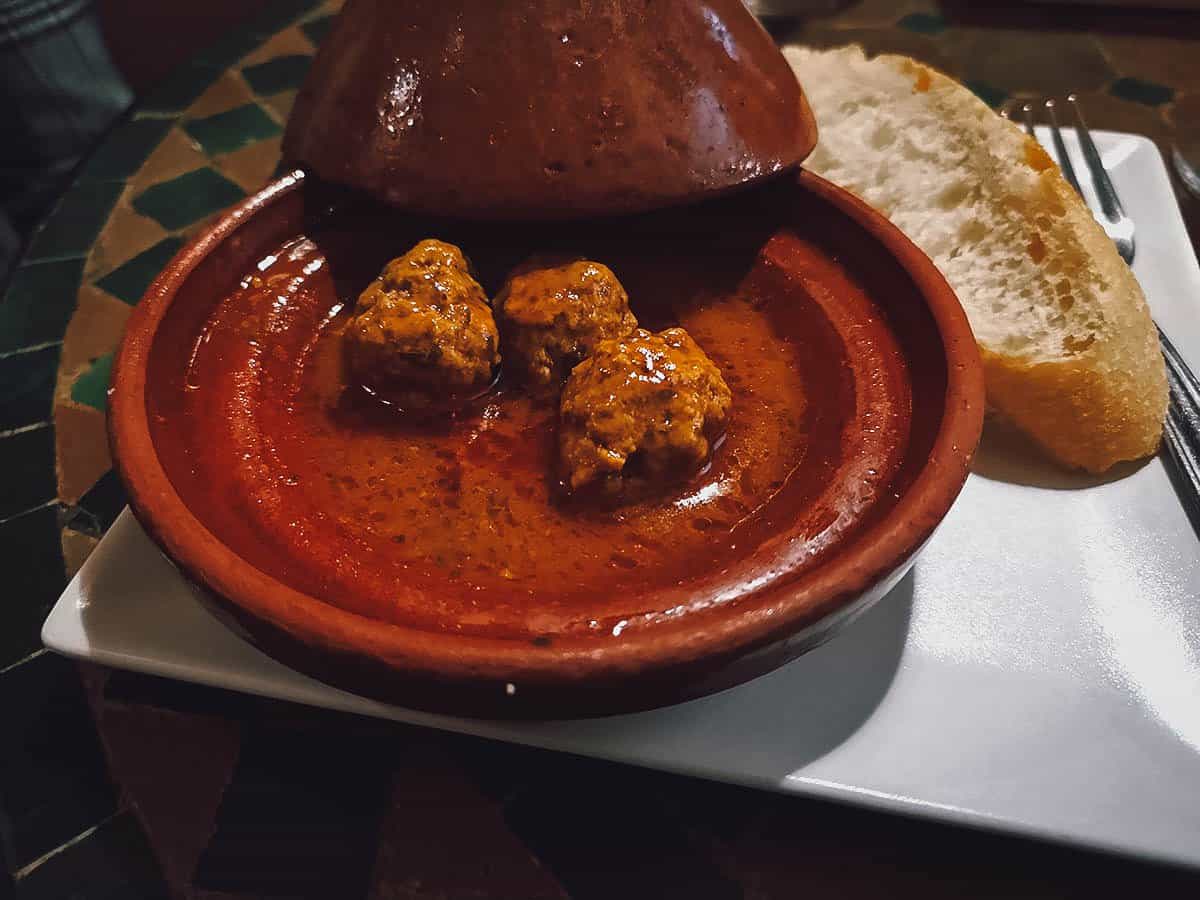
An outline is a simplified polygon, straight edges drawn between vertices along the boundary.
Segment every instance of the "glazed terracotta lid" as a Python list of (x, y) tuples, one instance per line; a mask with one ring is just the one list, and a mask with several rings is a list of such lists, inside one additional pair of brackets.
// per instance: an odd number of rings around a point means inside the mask
[(365, 191), (394, 206), (452, 217), (483, 219), (562, 219), (656, 208), (752, 183), (799, 164), (816, 144), (816, 126), (801, 89), (778, 48), (739, 0), (647, 3), (643, 0), (488, 0), (351, 0), (322, 46), (296, 102), (284, 140), (284, 157), (328, 181)]

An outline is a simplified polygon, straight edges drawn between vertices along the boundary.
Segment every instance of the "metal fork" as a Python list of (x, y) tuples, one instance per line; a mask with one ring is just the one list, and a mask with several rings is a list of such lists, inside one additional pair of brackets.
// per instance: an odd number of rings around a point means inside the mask
[[(1156, 324), (1161, 348), (1166, 362), (1169, 388), (1169, 404), (1164, 430), (1164, 452), (1173, 465), (1178, 479), (1182, 502), (1194, 526), (1200, 532), (1200, 382), (1167, 336)], [(1075, 121), (1075, 129), (1100, 208), (1091, 210), (1125, 262), (1132, 265), (1136, 249), (1134, 222), (1125, 212), (1085, 122), (1077, 97), (1072, 93), (1066, 97)], [(1054, 153), (1065, 178), (1074, 188), (1086, 200), (1062, 135), (1055, 99), (1044, 100)], [(1026, 103), (1021, 107), (1025, 131), (1036, 140), (1033, 103)]]

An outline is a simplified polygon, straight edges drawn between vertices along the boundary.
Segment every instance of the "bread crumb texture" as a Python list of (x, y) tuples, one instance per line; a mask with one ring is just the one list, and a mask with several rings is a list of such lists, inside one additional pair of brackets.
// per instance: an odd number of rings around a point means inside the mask
[(967, 89), (941, 73), (905, 57), (881, 56), (869, 60), (858, 46), (823, 51), (797, 47), (784, 48), (816, 115), (820, 140), (806, 167), (855, 193), (892, 220), (936, 263), (964, 306), (983, 356), (990, 404), (1063, 463), (1097, 472), (1156, 451), (1166, 407), (1166, 376), (1153, 322), (1140, 287), (1106, 235), (1045, 151), (1013, 123), (997, 115)]

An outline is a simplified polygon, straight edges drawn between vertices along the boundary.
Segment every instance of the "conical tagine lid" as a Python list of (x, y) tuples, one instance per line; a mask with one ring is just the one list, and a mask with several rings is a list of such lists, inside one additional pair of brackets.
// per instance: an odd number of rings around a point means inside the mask
[(816, 126), (798, 83), (776, 45), (738, 0), (350, 0), (321, 48), (293, 110), (284, 140), (284, 158), (325, 180), (365, 191), (386, 203), (417, 212), (476, 219), (560, 219), (637, 211), (680, 203), (761, 180), (800, 163), (816, 143)]

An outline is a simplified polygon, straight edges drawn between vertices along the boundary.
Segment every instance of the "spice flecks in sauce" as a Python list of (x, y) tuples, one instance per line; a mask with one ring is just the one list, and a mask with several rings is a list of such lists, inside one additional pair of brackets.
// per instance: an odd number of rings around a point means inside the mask
[[(318, 239), (297, 238), (269, 254), (276, 257), (239, 286), (213, 311), (171, 402), (182, 407), (155, 427), (190, 429), (181, 460), (166, 460), (186, 498), (216, 533), (241, 533), (247, 558), (268, 572), (347, 610), (421, 627), (530, 636), (632, 628), (691, 612), (697, 605), (734, 600), (754, 583), (738, 574), (755, 548), (767, 548), (783, 527), (801, 521), (806, 538), (789, 543), (785, 556), (804, 565), (834, 546), (876, 502), (876, 485), (887, 485), (904, 441), (909, 402), (902, 358), (886, 327), (868, 328), (861, 366), (877, 370), (875, 379), (830, 365), (843, 339), (830, 317), (869, 323), (870, 301), (849, 282), (836, 303), (807, 294), (812, 287), (762, 261), (736, 288), (671, 295), (672, 284), (655, 282), (660, 265), (643, 254), (610, 262), (628, 288), (636, 314), (654, 328), (682, 324), (718, 366), (735, 396), (726, 435), (709, 468), (687, 482), (614, 507), (589, 506), (563, 499), (551, 476), (556, 445), (554, 405), (501, 385), (454, 415), (423, 421), (400, 417), (347, 383), (340, 336), (350, 314), (342, 307), (363, 285), (337, 283)], [(836, 264), (813, 252), (814, 284), (839, 278)]]

